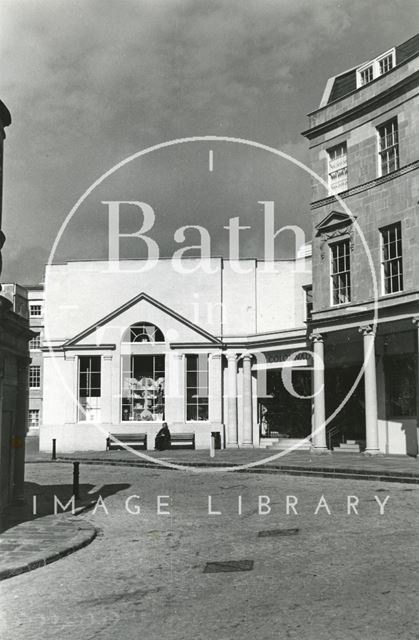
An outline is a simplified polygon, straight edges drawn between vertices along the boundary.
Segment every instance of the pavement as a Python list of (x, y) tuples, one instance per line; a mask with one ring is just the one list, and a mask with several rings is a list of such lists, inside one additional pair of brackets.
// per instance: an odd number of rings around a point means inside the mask
[[(9, 507), (0, 514), (0, 581), (46, 565), (68, 555), (92, 542), (97, 534), (97, 529), (90, 523), (80, 518), (77, 514), (84, 511), (93, 498), (89, 493), (92, 485), (81, 485), (80, 490), (80, 498), (74, 501), (74, 510), (64, 512), (60, 505), (66, 505), (72, 496), (72, 478), (67, 467), (66, 481), (57, 484), (25, 482), (25, 499), (23, 503)], [(57, 462), (47, 466), (50, 474)], [(54, 504), (54, 495), (59, 501)]]
[[(96, 500), (96, 504), (74, 516), (101, 531), (92, 543), (59, 561), (0, 582), (0, 636), (6, 640), (110, 640), (162, 640), (290, 640), (417, 640), (419, 486), (405, 483), (285, 475), (281, 473), (246, 473), (179, 471), (166, 469), (81, 463), (80, 480), (84, 495)], [(27, 465), (27, 482), (42, 494), (50, 487), (66, 487), (71, 479), (72, 465), (67, 463), (33, 463)], [(356, 511), (348, 511), (348, 500), (357, 504)], [(286, 510), (289, 498), (297, 511)]]
[[(92, 485), (81, 484), (80, 497), (76, 500), (74, 513), (62, 513), (59, 506), (54, 514), (54, 494), (64, 505), (72, 497), (72, 461), (78, 461), (83, 465), (95, 465), (127, 467), (151, 467), (160, 471), (170, 471), (172, 465), (202, 472), (216, 472), (225, 473), (229, 470), (258, 473), (279, 473), (283, 475), (305, 476), (341, 479), (367, 480), (377, 482), (396, 482), (419, 485), (419, 460), (403, 456), (385, 456), (369, 457), (353, 454), (312, 455), (307, 451), (295, 451), (283, 456), (283, 452), (260, 450), (217, 450), (214, 458), (209, 457), (209, 451), (173, 450), (162, 452), (132, 452), (123, 450), (96, 452), (91, 451), (68, 454), (57, 454), (57, 461), (52, 461), (50, 454), (38, 452), (38, 438), (27, 438), (27, 467), (48, 464), (48, 473), (61, 466), (66, 483), (37, 486), (26, 482), (26, 504), (10, 508), (0, 516), (0, 580), (40, 567), (66, 556), (90, 543), (97, 536), (97, 529), (90, 523), (82, 519), (81, 515), (96, 501)], [(121, 486), (108, 488), (112, 492), (119, 491)], [(36, 514), (33, 505), (34, 494), (36, 498)]]
[[(243, 471), (261, 473), (283, 473), (281, 474), (356, 479), (390, 481), (419, 484), (419, 459), (407, 456), (387, 455), (369, 456), (351, 453), (313, 454), (306, 450), (297, 450), (290, 452), (256, 449), (227, 449), (215, 451), (215, 456), (211, 458), (208, 450), (179, 450), (164, 451), (130, 451), (124, 450), (102, 451), (88, 451), (69, 453), (57, 453), (57, 458), (63, 462), (78, 461), (82, 463), (128, 466), (142, 466), (158, 468), (188, 468), (193, 467), (197, 469)], [(34, 454), (29, 460), (37, 461), (50, 459), (50, 454)]]

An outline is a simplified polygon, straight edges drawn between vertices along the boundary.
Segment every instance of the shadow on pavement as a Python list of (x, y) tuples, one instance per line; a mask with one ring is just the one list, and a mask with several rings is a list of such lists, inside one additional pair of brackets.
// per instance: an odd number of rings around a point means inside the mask
[[(62, 484), (42, 485), (31, 482), (25, 482), (25, 504), (10, 506), (0, 514), (0, 534), (13, 527), (24, 522), (31, 521), (56, 513), (61, 514), (67, 504), (66, 512), (71, 513), (72, 505), (68, 504), (73, 494), (73, 484)], [(93, 508), (100, 496), (104, 499), (128, 488), (132, 485), (127, 483), (105, 484), (94, 491), (96, 485), (84, 483), (79, 485), (79, 497), (74, 502), (76, 509), (82, 506), (84, 511), (88, 509)]]

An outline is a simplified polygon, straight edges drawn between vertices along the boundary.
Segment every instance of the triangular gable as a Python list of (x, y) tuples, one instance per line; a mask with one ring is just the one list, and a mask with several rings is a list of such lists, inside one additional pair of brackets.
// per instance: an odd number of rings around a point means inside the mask
[(189, 320), (153, 298), (144, 292), (142, 292), (113, 311), (66, 342), (62, 347), (68, 347), (73, 346), (93, 333), (99, 328), (109, 323), (114, 319), (141, 301), (145, 301), (189, 328), (203, 337), (210, 342), (220, 345), (220, 342), (217, 338)]
[(319, 234), (326, 231), (330, 231), (336, 228), (353, 224), (355, 217), (354, 218), (350, 216), (346, 213), (337, 211), (331, 211), (316, 227)]

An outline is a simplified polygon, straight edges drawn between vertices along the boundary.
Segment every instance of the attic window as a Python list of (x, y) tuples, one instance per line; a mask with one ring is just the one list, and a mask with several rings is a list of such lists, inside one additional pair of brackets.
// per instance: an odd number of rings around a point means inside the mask
[(394, 53), (392, 52), (378, 60), (379, 64), (379, 69), (380, 75), (382, 75), (387, 72), (391, 70), (394, 66)]
[(360, 80), (361, 86), (363, 86), (367, 84), (373, 80), (373, 66), (371, 65), (360, 71)]
[(387, 73), (395, 66), (396, 62), (395, 49), (393, 48), (375, 59), (366, 63), (357, 69), (357, 88), (364, 86), (373, 80)]
[(160, 329), (154, 325), (149, 323), (137, 323), (131, 326), (125, 334), (122, 341), (127, 341), (133, 343), (145, 343), (164, 342), (164, 336)]

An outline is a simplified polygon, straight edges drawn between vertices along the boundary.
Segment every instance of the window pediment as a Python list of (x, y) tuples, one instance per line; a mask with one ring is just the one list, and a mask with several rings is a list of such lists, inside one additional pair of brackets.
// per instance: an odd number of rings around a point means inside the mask
[(346, 213), (337, 211), (332, 211), (316, 226), (317, 236), (330, 237), (337, 237), (345, 234), (349, 234), (354, 221), (354, 219)]
[(325, 260), (325, 249), (330, 242), (337, 240), (349, 239), (351, 251), (353, 249), (354, 239), (354, 229), (353, 224), (357, 217), (350, 217), (347, 213), (336, 211), (331, 211), (316, 227), (316, 236), (321, 239), (320, 250), (321, 259)]

